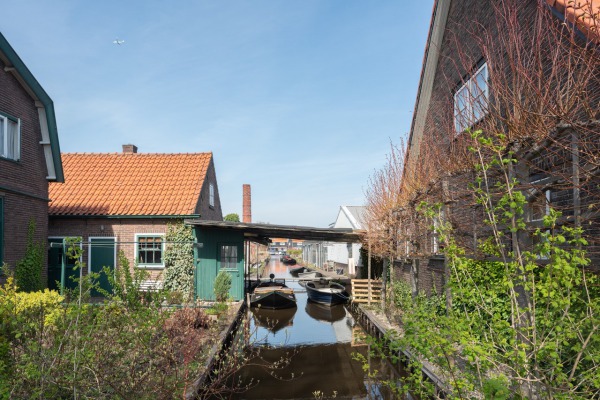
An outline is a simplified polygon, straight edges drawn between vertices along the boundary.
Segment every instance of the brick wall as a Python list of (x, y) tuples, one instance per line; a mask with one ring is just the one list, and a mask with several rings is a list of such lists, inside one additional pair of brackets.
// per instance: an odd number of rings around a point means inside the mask
[[(136, 234), (165, 234), (167, 230), (167, 224), (177, 222), (173, 219), (132, 219), (84, 218), (55, 218), (51, 217), (50, 220), (48, 234), (49, 237), (58, 237), (81, 236), (85, 244), (83, 262), (87, 265), (89, 261), (87, 243), (90, 237), (115, 237), (117, 244), (117, 252), (123, 251), (133, 268), (135, 264), (135, 246)], [(157, 279), (161, 277), (164, 270), (160, 268), (154, 269), (147, 269), (150, 273), (152, 279)]]
[(48, 209), (47, 197), (48, 193), (47, 171), (42, 147), (39, 143), (41, 139), (41, 135), (38, 114), (33, 100), (25, 91), (12, 74), (4, 71), (4, 65), (0, 60), (0, 112), (21, 119), (21, 149), (19, 162), (0, 158), (0, 196), (4, 198), (4, 237), (2, 238), (4, 247), (4, 259), (12, 268), (18, 260), (25, 255), (26, 242), (29, 221), (33, 219), (36, 225), (35, 240), (46, 242), (48, 221), (47, 213)]

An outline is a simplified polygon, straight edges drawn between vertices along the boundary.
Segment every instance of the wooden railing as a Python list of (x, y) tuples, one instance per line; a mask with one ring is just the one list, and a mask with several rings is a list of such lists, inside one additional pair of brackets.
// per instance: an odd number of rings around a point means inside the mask
[[(352, 291), (352, 301), (356, 303), (370, 303), (377, 302), (381, 301), (382, 281), (378, 280), (360, 279), (351, 279)], [(370, 282), (370, 291), (369, 288), (369, 280)]]

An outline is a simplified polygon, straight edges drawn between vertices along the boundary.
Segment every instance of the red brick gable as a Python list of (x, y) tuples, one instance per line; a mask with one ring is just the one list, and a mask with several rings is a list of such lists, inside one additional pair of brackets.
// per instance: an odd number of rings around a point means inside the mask
[(71, 215), (78, 216), (88, 215), (129, 216), (188, 215), (197, 214), (196, 209), (207, 172), (212, 160), (212, 153), (165, 154), (135, 153), (63, 153), (62, 157), (65, 179), (63, 184), (50, 183), (49, 192), (50, 199), (49, 212), (51, 216)]

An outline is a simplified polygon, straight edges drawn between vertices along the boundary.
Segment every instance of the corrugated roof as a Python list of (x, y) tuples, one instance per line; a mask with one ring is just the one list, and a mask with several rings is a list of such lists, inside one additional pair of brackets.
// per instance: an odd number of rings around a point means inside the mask
[(49, 214), (54, 216), (83, 215), (113, 216), (118, 215), (134, 216), (143, 215), (153, 216), (164, 215), (192, 215), (196, 213), (196, 207), (208, 168), (212, 158), (212, 153), (153, 154), (148, 153), (63, 153), (62, 157), (65, 180), (63, 184), (50, 183), (49, 188)]

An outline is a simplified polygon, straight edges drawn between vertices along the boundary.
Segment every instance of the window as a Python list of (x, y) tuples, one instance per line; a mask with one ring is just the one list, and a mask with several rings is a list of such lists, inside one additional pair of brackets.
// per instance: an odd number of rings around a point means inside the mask
[(531, 208), (531, 221), (542, 221), (543, 217), (550, 214), (551, 190), (544, 190), (541, 194), (534, 198), (530, 204)]
[(209, 185), (209, 206), (214, 208), (215, 204), (215, 197), (214, 186), (211, 182)]
[(0, 114), (0, 157), (6, 158), (14, 160), (19, 160), (20, 156), (20, 120), (6, 115)]
[(162, 236), (156, 235), (137, 235), (136, 258), (138, 266), (147, 267), (164, 267), (163, 258), (162, 258), (164, 249)]
[(488, 70), (487, 63), (484, 63), (466, 83), (458, 89), (454, 96), (454, 119), (456, 132), (459, 133), (472, 126), (483, 118), (487, 112), (488, 101), (489, 97), (488, 76)]
[(237, 255), (238, 251), (237, 246), (231, 245), (222, 245), (220, 253), (220, 269), (237, 269), (237, 260), (238, 256)]

